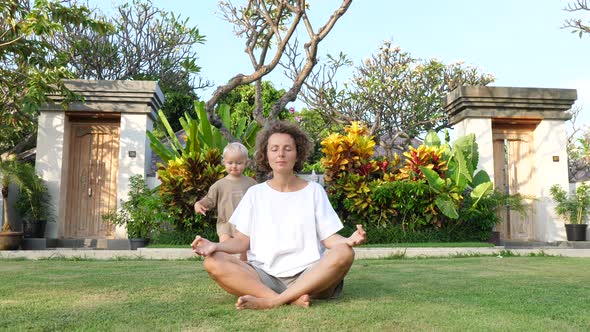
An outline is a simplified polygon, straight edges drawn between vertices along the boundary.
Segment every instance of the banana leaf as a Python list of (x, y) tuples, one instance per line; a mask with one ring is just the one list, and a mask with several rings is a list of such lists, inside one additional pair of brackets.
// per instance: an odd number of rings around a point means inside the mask
[(153, 152), (158, 156), (166, 163), (171, 160), (181, 156), (176, 150), (169, 147), (165, 145), (150, 132), (146, 131), (147, 136), (150, 141), (150, 146)]

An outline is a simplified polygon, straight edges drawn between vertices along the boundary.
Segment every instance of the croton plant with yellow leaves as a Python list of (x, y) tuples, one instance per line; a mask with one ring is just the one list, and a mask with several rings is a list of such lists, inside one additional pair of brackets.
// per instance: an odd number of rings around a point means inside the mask
[(409, 147), (409, 151), (402, 153), (406, 158), (404, 162), (404, 167), (401, 168), (399, 174), (397, 175), (397, 179), (402, 180), (402, 179), (417, 180), (425, 178), (424, 174), (420, 169), (420, 167), (425, 167), (434, 171), (440, 176), (443, 177), (448, 168), (447, 165), (447, 161), (443, 159), (444, 155), (445, 147), (420, 145), (417, 149), (412, 146)]
[(392, 181), (395, 177), (396, 166), (400, 163), (400, 159), (397, 155), (391, 160), (384, 158), (374, 158), (374, 152), (375, 142), (372, 136), (368, 135), (368, 128), (359, 122), (353, 122), (344, 128), (345, 134), (333, 133), (325, 138), (321, 143), (322, 151), (325, 155), (321, 160), (325, 169), (324, 178), (327, 184), (327, 190), (332, 202), (341, 213), (343, 218), (370, 218), (375, 219), (377, 223), (384, 223), (397, 213), (391, 206), (379, 204), (373, 200), (372, 195), (374, 188), (384, 181)]
[[(476, 172), (478, 160), (477, 144), (473, 135), (469, 135), (456, 140), (452, 147), (448, 143), (442, 144), (434, 131), (428, 134), (423, 145), (416, 148), (410, 147), (404, 154), (405, 159), (402, 165), (400, 156), (396, 155), (391, 159), (374, 157), (375, 142), (365, 126), (359, 122), (354, 122), (344, 128), (345, 134), (333, 133), (321, 141), (322, 151), (326, 156), (321, 159), (325, 170), (326, 188), (332, 203), (343, 219), (352, 223), (375, 223), (382, 226), (392, 224), (407, 225), (410, 219), (412, 229), (431, 226), (442, 227), (445, 221), (458, 220), (460, 208), (472, 208), (483, 197), (491, 193), (492, 185), (485, 171)], [(470, 193), (472, 205), (467, 207), (462, 205), (466, 191)], [(403, 182), (415, 183), (416, 185), (394, 185)]]
[[(174, 159), (170, 159), (166, 165), (161, 163), (158, 164), (158, 178), (161, 182), (159, 189), (159, 193), (166, 208), (177, 223), (175, 228), (192, 230), (203, 226), (196, 223), (193, 207), (195, 201), (206, 194), (209, 187), (215, 182), (220, 179), (225, 175), (224, 168), (221, 163), (222, 158), (219, 149), (203, 149), (200, 155), (195, 157), (187, 155), (183, 155)], [(215, 223), (211, 216), (207, 216), (205, 220), (201, 220), (200, 223)], [(197, 216), (199, 220), (202, 218)]]

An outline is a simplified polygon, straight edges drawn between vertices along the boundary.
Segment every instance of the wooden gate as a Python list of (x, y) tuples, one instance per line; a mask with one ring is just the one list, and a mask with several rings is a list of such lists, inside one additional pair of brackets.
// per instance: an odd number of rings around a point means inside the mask
[(533, 221), (534, 217), (534, 205), (531, 198), (534, 194), (534, 156), (533, 131), (537, 124), (531, 123), (520, 123), (514, 124), (494, 123), (492, 127), (493, 131), (494, 166), (494, 180), (496, 189), (501, 190), (509, 194), (515, 194), (519, 193), (525, 197), (524, 202), (527, 209), (526, 216), (506, 208), (499, 211), (502, 221), (496, 228), (500, 233), (501, 239), (510, 240), (529, 241), (534, 239)]
[(71, 126), (71, 134), (69, 156), (69, 173), (67, 197), (66, 217), (63, 234), (65, 238), (109, 238), (113, 236), (114, 227), (103, 222), (101, 216), (116, 207), (119, 143), (119, 122), (96, 122), (92, 123), (74, 122)]

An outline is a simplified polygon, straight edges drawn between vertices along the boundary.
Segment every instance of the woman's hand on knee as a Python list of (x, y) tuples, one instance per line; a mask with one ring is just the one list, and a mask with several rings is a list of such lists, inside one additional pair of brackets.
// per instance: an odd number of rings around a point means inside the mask
[(361, 224), (357, 224), (357, 229), (351, 236), (347, 238), (346, 243), (347, 244), (351, 247), (357, 246), (362, 244), (365, 243), (366, 239), (366, 233), (363, 228)]
[(201, 256), (208, 256), (215, 252), (217, 249), (216, 244), (202, 237), (197, 235), (191, 245), (193, 252)]

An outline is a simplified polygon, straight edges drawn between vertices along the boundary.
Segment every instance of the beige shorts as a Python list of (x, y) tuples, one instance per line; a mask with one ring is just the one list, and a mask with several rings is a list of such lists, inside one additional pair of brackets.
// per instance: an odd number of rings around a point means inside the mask
[[(249, 262), (245, 262), (249, 265), (256, 271), (262, 283), (277, 293), (282, 293), (300, 277), (303, 275), (319, 262), (318, 261), (307, 268), (303, 271), (293, 276), (289, 277), (276, 277), (269, 274), (263, 270), (253, 265)], [(327, 299), (325, 300), (337, 299), (341, 296), (343, 288), (343, 280), (341, 280), (334, 290), (334, 291), (331, 295), (322, 297), (312, 297), (315, 299)]]

